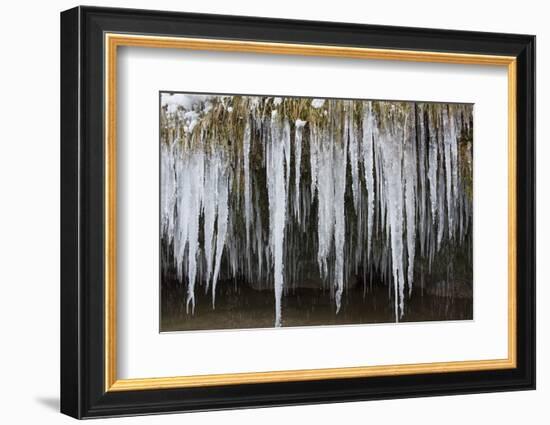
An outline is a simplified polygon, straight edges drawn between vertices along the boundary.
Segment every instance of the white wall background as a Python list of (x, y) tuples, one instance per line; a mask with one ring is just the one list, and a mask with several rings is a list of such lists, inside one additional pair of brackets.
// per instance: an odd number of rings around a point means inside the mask
[[(71, 419), (58, 414), (59, 370), (59, 57), (59, 12), (78, 4), (70, 1), (57, 0), (48, 2), (5, 2), (0, 16), (1, 52), (0, 73), (0, 279), (3, 289), (0, 299), (0, 421), (7, 424), (28, 423), (69, 423)], [(402, 0), (367, 2), (344, 0), (333, 2), (282, 0), (268, 2), (237, 0), (203, 0), (196, 2), (166, 0), (98, 1), (96, 5), (289, 18), (487, 31), (529, 33), (537, 35), (538, 115), (538, 230), (538, 391), (308, 406), (118, 419), (109, 421), (131, 424), (160, 423), (214, 424), (299, 423), (333, 424), (344, 420), (348, 423), (458, 424), (491, 422), (500, 424), (547, 423), (550, 415), (545, 405), (550, 398), (550, 314), (542, 303), (549, 298), (550, 249), (545, 239), (550, 238), (550, 226), (544, 218), (550, 214), (550, 204), (545, 187), (550, 181), (550, 168), (543, 161), (550, 156), (550, 130), (545, 124), (549, 114), (550, 34), (544, 2), (534, 0), (487, 2), (460, 0), (451, 2)]]

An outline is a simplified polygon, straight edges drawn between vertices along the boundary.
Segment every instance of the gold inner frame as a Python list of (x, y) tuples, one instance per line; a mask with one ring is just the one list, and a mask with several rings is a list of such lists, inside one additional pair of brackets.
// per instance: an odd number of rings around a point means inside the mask
[[(517, 250), (516, 229), (516, 71), (516, 58), (512, 56), (503, 56), (346, 47), (322, 45), (290, 44), (246, 41), (204, 39), (106, 33), (104, 41), (105, 51), (105, 188), (105, 330), (105, 391), (120, 391), (244, 384), (362, 377), (491, 370), (515, 368), (517, 363), (516, 354), (516, 254)], [(334, 368), (274, 371), (129, 379), (118, 379), (116, 369), (117, 356), (116, 293), (116, 267), (117, 263), (116, 248), (116, 197), (117, 75), (117, 48), (121, 46), (240, 52), (274, 54), (316, 56), (399, 61), (502, 66), (507, 68), (508, 76), (508, 356), (504, 359), (442, 362)]]

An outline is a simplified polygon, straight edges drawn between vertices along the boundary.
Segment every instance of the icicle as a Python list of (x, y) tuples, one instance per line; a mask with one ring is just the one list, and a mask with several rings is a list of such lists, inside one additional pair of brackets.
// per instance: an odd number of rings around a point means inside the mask
[[(216, 306), (216, 283), (232, 279), (237, 286), (242, 280), (255, 288), (275, 290), (275, 326), (283, 324), (281, 308), (282, 297), (289, 289), (298, 288), (313, 262), (313, 273), (321, 276), (323, 288), (329, 289), (338, 313), (343, 309), (342, 299), (344, 288), (357, 277), (367, 289), (368, 282), (379, 277), (388, 287), (397, 321), (405, 314), (405, 285), (410, 296), (414, 289), (415, 266), (437, 271), (441, 268), (441, 248), (470, 242), (472, 217), (471, 158), (472, 107), (468, 105), (422, 104), (370, 101), (312, 100), (296, 121), (292, 100), (254, 97), (239, 103), (230, 96), (186, 96), (180, 105), (171, 104), (161, 111), (162, 134), (160, 151), (161, 171), (161, 236), (164, 249), (163, 267), (174, 268), (177, 281), (186, 287), (186, 309), (193, 314), (197, 281), (212, 291), (212, 306)], [(212, 108), (221, 108), (234, 125), (226, 133), (210, 122)], [(292, 145), (290, 130), (293, 125), (294, 135)], [(318, 229), (310, 236), (311, 225)]]
[(359, 204), (361, 192), (360, 179), (359, 180), (358, 158), (359, 154), (358, 149), (357, 130), (353, 114), (353, 103), (350, 101), (348, 106), (350, 109), (346, 115), (346, 119), (349, 135), (343, 135), (349, 138), (348, 146), (349, 148), (349, 159), (351, 168), (352, 184), (354, 207), (357, 216), (360, 214), (359, 209)]
[(367, 194), (367, 260), (370, 259), (370, 254), (372, 247), (372, 240), (374, 216), (374, 209), (375, 205), (374, 200), (375, 196), (374, 183), (374, 162), (373, 143), (375, 123), (374, 122), (374, 117), (372, 113), (372, 106), (371, 102), (364, 102), (364, 111), (362, 124), (363, 128), (362, 148), (364, 169)]
[(190, 215), (190, 211), (188, 207), (191, 203), (191, 176), (189, 175), (190, 167), (190, 160), (187, 153), (181, 145), (177, 145), (176, 155), (181, 155), (185, 158), (176, 164), (177, 194), (178, 198), (177, 209), (177, 228), (174, 233), (174, 249), (176, 253), (177, 265), (177, 274), (180, 280), (183, 281), (183, 266), (185, 249), (187, 245)]
[[(283, 144), (285, 156), (286, 172), (286, 179), (285, 190), (289, 188), (290, 183), (291, 157), (290, 129), (290, 125), (286, 117), (283, 122), (282, 136), (282, 140), (279, 142)], [(288, 195), (289, 190), (286, 194)]]
[(460, 197), (458, 193), (458, 172), (459, 168), (458, 161), (458, 143), (455, 119), (456, 112), (452, 115), (450, 110), (448, 115), (449, 123), (449, 132), (448, 136), (450, 145), (451, 157), (452, 185), (452, 206), (451, 210), (452, 218), (451, 223), (453, 231), (450, 236), (452, 236), (456, 227), (457, 217), (457, 202), (459, 201)]
[(188, 233), (188, 276), (187, 299), (186, 309), (189, 311), (189, 305), (191, 305), (191, 311), (194, 315), (195, 301), (195, 296), (194, 291), (197, 269), (197, 258), (199, 250), (199, 220), (202, 198), (202, 193), (204, 174), (204, 156), (201, 150), (190, 155), (189, 169), (190, 187), (190, 203), (186, 206), (189, 210)]
[(206, 291), (208, 291), (213, 270), (215, 247), (214, 243), (215, 239), (215, 230), (214, 228), (216, 220), (218, 204), (218, 176), (220, 168), (219, 154), (215, 153), (206, 158), (205, 173), (203, 206), (204, 214), (204, 252), (206, 260)]
[(212, 305), (215, 309), (216, 287), (220, 271), (222, 255), (224, 251), (228, 222), (229, 208), (228, 202), (229, 196), (230, 179), (224, 161), (220, 161), (220, 174), (218, 180), (218, 188), (217, 192), (218, 198), (217, 234), (216, 247), (216, 256), (214, 273), (212, 281)]
[(409, 113), (405, 119), (404, 150), (403, 174), (405, 187), (405, 203), (406, 225), (407, 250), (408, 256), (407, 283), (409, 296), (411, 295), (413, 282), (416, 236), (416, 217), (415, 215), (416, 209), (417, 176), (416, 139), (415, 117), (413, 113)]
[(172, 223), (173, 225), (174, 204), (176, 197), (176, 192), (172, 148), (172, 142), (161, 143), (161, 181), (160, 185), (161, 191), (161, 213), (162, 233), (171, 241), (173, 237), (173, 232)]
[[(384, 190), (387, 196), (389, 229), (392, 259), (392, 269), (394, 288), (394, 307), (396, 322), (404, 314), (404, 288), (403, 255), (403, 225), (404, 221), (403, 206), (403, 190), (402, 169), (403, 147), (403, 125), (397, 118), (389, 120), (385, 123), (381, 123), (380, 145), (382, 149), (385, 185)], [(395, 114), (393, 105), (381, 102), (381, 108), (384, 108), (386, 114)]]
[(319, 146), (319, 136), (317, 126), (312, 126), (314, 127), (310, 127), (311, 132), (310, 133), (310, 164), (311, 184), (310, 188), (311, 198), (312, 203), (315, 197), (317, 186), (318, 166), (319, 158), (318, 160), (319, 152), (318, 154)]
[(449, 237), (452, 238), (453, 234), (453, 226), (452, 183), (451, 156), (451, 142), (450, 127), (447, 109), (443, 108), (442, 116), (443, 118), (443, 144), (444, 148), (443, 151), (445, 172), (446, 190), (447, 209), (447, 213)]
[(333, 239), (335, 222), (334, 217), (334, 184), (333, 149), (334, 145), (329, 138), (326, 129), (320, 135), (318, 158), (318, 164), (319, 168), (317, 189), (318, 205), (318, 255), (317, 257), (321, 276), (328, 277), (328, 267), (327, 263)]
[(426, 150), (426, 133), (425, 126), (424, 105), (422, 104), (417, 105), (418, 149), (418, 175), (420, 190), (420, 198), (418, 204), (419, 219), (418, 223), (419, 225), (420, 253), (421, 255), (425, 255), (426, 233), (426, 159), (427, 155)]
[(435, 118), (433, 117), (433, 106), (429, 112), (432, 112), (429, 116), (429, 157), (428, 176), (430, 193), (431, 209), (432, 222), (435, 223), (437, 206), (437, 184), (438, 162), (438, 139)]
[(244, 179), (244, 194), (245, 210), (246, 244), (247, 253), (249, 251), (250, 239), (250, 228), (252, 209), (251, 201), (250, 176), (250, 141), (251, 135), (250, 124), (247, 119), (245, 127), (243, 141), (243, 157)]
[(300, 190), (301, 168), (302, 141), (302, 132), (306, 122), (299, 119), (297, 119), (295, 123), (295, 144), (294, 142), (295, 150), (295, 186), (294, 213), (295, 217), (300, 223)]
[(271, 138), (267, 147), (266, 173), (269, 204), (270, 230), (270, 247), (274, 268), (275, 315), (275, 326), (278, 327), (282, 325), (281, 312), (281, 300), (284, 283), (284, 265), (283, 261), (284, 253), (284, 242), (286, 218), (286, 201), (287, 197), (285, 184), (286, 180), (285, 175), (285, 144), (281, 139), (281, 122), (276, 111), (273, 111), (271, 123)]
[[(344, 135), (344, 140), (341, 142), (335, 140), (333, 149), (334, 173), (333, 177), (334, 181), (334, 198), (332, 204), (334, 211), (334, 228), (335, 258), (335, 284), (336, 290), (335, 295), (336, 309), (336, 313), (340, 312), (341, 304), (341, 300), (344, 283), (344, 250), (346, 237), (345, 232), (345, 204), (346, 180), (347, 158), (347, 139)], [(325, 168), (322, 173), (327, 173)]]
[(438, 187), (438, 197), (437, 195), (438, 203), (438, 223), (437, 230), (438, 228), (437, 239), (437, 251), (441, 248), (445, 226), (445, 189), (446, 185), (444, 175), (444, 169), (443, 162), (439, 168)]

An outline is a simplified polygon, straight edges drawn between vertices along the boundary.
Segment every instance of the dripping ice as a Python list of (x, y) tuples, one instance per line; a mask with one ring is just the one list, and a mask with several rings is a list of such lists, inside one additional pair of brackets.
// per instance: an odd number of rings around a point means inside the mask
[[(462, 176), (472, 172), (471, 146), (460, 137), (471, 132), (472, 106), (422, 103), (317, 99), (302, 100), (302, 111), (297, 116), (290, 98), (171, 95), (163, 94), (161, 117), (164, 132), (161, 136), (161, 236), (169, 247), (178, 282), (186, 288), (185, 310), (191, 315), (195, 312), (197, 290), (211, 294), (211, 308), (215, 308), (218, 286), (245, 279), (255, 288), (272, 290), (274, 298), (274, 326), (284, 326), (283, 298), (288, 290), (297, 286), (309, 271), (302, 267), (301, 241), (306, 237), (315, 248), (313, 261), (319, 277), (333, 300), (335, 314), (340, 314), (350, 277), (359, 271), (373, 273), (388, 286), (388, 299), (397, 322), (407, 313), (407, 302), (417, 284), (418, 265), (426, 263), (429, 267), (451, 241), (461, 242), (471, 230), (471, 192)], [(215, 113), (224, 115), (231, 126), (225, 129), (211, 118)]]

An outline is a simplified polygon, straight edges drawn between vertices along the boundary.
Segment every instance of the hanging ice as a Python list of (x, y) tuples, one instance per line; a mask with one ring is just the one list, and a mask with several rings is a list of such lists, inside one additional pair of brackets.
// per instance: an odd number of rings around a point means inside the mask
[(306, 122), (299, 119), (297, 119), (295, 123), (295, 141), (294, 145), (295, 159), (295, 186), (294, 191), (295, 195), (294, 204), (294, 209), (295, 218), (299, 220), (300, 218), (300, 190), (301, 168), (302, 144), (302, 133)]
[(415, 116), (410, 111), (405, 118), (404, 135), (404, 147), (403, 174), (405, 186), (405, 203), (407, 252), (408, 253), (407, 266), (407, 276), (408, 294), (411, 295), (413, 284), (414, 266), (416, 243), (416, 210), (417, 174), (416, 169), (417, 165), (416, 150), (416, 135)]
[(220, 163), (220, 172), (218, 178), (218, 189), (217, 187), (218, 203), (217, 231), (215, 267), (212, 282), (212, 306), (215, 307), (216, 287), (220, 271), (222, 255), (224, 250), (228, 221), (229, 211), (229, 207), (228, 203), (230, 180), (227, 169), (225, 168), (222, 160)]
[(388, 224), (387, 232), (390, 238), (392, 261), (392, 267), (394, 294), (394, 308), (396, 321), (403, 315), (404, 303), (404, 289), (405, 283), (404, 279), (403, 238), (404, 209), (403, 202), (403, 181), (402, 171), (404, 131), (403, 127), (406, 117), (395, 117), (396, 111), (394, 105), (386, 103), (380, 103), (385, 115), (390, 117), (380, 127), (380, 146), (382, 146), (382, 158), (385, 184), (383, 189), (387, 200)]
[(317, 144), (318, 158), (317, 187), (318, 211), (317, 215), (318, 227), (318, 251), (317, 258), (321, 275), (326, 278), (328, 277), (328, 261), (333, 241), (335, 220), (334, 215), (335, 211), (334, 202), (335, 193), (334, 188), (335, 180), (333, 175), (334, 169), (334, 157), (333, 153), (334, 145), (326, 132), (322, 132), (318, 137)]
[(191, 305), (191, 310), (194, 314), (195, 302), (195, 296), (194, 292), (197, 270), (197, 259), (199, 248), (198, 237), (199, 239), (199, 221), (202, 198), (204, 162), (204, 157), (203, 152), (199, 151), (190, 155), (189, 169), (190, 189), (190, 201), (188, 205), (180, 205), (180, 209), (189, 208), (188, 235), (188, 282), (187, 311)]
[(432, 221), (434, 224), (437, 216), (436, 212), (437, 210), (437, 184), (438, 162), (438, 137), (436, 124), (437, 117), (430, 116), (429, 123), (429, 163), (428, 174), (430, 194), (430, 199)]
[(206, 161), (205, 168), (204, 193), (203, 203), (204, 219), (204, 249), (206, 264), (206, 290), (208, 291), (213, 270), (215, 249), (215, 225), (218, 208), (218, 183), (220, 167), (220, 161), (219, 154), (215, 153), (210, 156)]
[(301, 280), (318, 276), (332, 298), (336, 313), (341, 314), (345, 290), (355, 283), (360, 273), (363, 283), (375, 277), (388, 287), (388, 300), (392, 305), (396, 320), (401, 320), (406, 313), (407, 298), (415, 291), (415, 274), (425, 261), (430, 269), (451, 244), (471, 243), (472, 203), (472, 106), (425, 103), (227, 96), (163, 96), (161, 118), (160, 179), (160, 227), (164, 253), (162, 267), (171, 267), (176, 280), (185, 287), (187, 312), (194, 314), (199, 284), (211, 295), (214, 308), (218, 283), (245, 282), (254, 288), (273, 290), (275, 303), (275, 326), (284, 324), (282, 300), (286, 292), (300, 286)]
[(310, 128), (310, 143), (309, 147), (310, 155), (310, 175), (311, 183), (310, 188), (311, 200), (313, 201), (317, 188), (318, 168), (319, 145), (320, 143), (318, 129), (314, 126)]
[(373, 150), (374, 128), (375, 130), (374, 116), (372, 112), (372, 106), (371, 102), (365, 102), (364, 107), (364, 112), (362, 124), (363, 130), (362, 148), (363, 154), (363, 165), (365, 174), (367, 205), (367, 259), (369, 259), (372, 245), (372, 239), (374, 215), (374, 199), (375, 195), (374, 184), (374, 171)]
[(336, 313), (340, 312), (341, 304), (341, 300), (344, 284), (344, 252), (346, 235), (345, 234), (345, 204), (346, 180), (347, 152), (347, 140), (344, 136), (344, 141), (340, 143), (334, 143), (334, 177), (334, 198), (332, 204), (334, 211), (334, 238), (335, 260), (335, 274), (334, 278), (336, 291), (335, 293)]
[(285, 171), (285, 162), (288, 161), (287, 150), (289, 147), (286, 141), (287, 133), (286, 128), (288, 124), (287, 121), (283, 124), (277, 112), (273, 111), (271, 122), (271, 137), (267, 146), (266, 172), (267, 178), (267, 187), (269, 202), (270, 234), (270, 249), (273, 260), (274, 268), (273, 274), (274, 278), (275, 306), (275, 327), (281, 326), (281, 301), (284, 282), (284, 265), (283, 261), (284, 253), (284, 242), (287, 206), (286, 182)]
[(250, 175), (250, 142), (251, 134), (250, 125), (247, 120), (244, 131), (243, 144), (243, 157), (244, 179), (244, 194), (245, 210), (246, 232), (246, 244), (248, 250), (250, 246), (250, 228), (252, 211), (251, 198)]
[(344, 134), (344, 137), (348, 137), (349, 155), (349, 160), (351, 168), (352, 186), (354, 207), (356, 214), (360, 214), (359, 208), (361, 191), (359, 175), (359, 162), (358, 164), (359, 149), (357, 137), (357, 133), (356, 122), (353, 118), (353, 102), (350, 101), (348, 105), (349, 110), (347, 112), (345, 120), (348, 134)]

